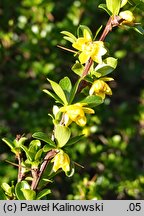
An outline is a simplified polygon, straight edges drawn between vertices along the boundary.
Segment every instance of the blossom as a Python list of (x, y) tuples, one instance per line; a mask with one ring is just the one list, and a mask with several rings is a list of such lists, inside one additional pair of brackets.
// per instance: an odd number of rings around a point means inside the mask
[(95, 93), (95, 95), (99, 96), (103, 99), (105, 99), (105, 96), (108, 95), (112, 95), (112, 91), (110, 87), (109, 86), (105, 81), (110, 81), (114, 79), (107, 77), (106, 78), (102, 78), (95, 81), (94, 82), (91, 87), (89, 93), (91, 95)]
[(68, 155), (69, 154), (67, 154), (62, 150), (60, 149), (58, 153), (56, 155), (52, 160), (53, 163), (54, 161), (53, 170), (55, 173), (58, 169), (62, 168), (63, 171), (66, 172), (70, 171), (70, 159)]
[(122, 24), (127, 25), (133, 25), (135, 18), (132, 12), (128, 10), (120, 12), (119, 16), (125, 20), (122, 22)]
[(73, 47), (81, 52), (79, 56), (79, 59), (82, 64), (86, 63), (91, 56), (92, 60), (98, 63), (102, 63), (102, 56), (106, 54), (107, 51), (105, 47), (104, 48), (104, 43), (101, 41), (92, 41), (91, 35), (90, 34), (88, 30), (84, 29), (83, 36), (84, 37), (79, 37), (72, 45)]
[(87, 104), (83, 103), (76, 103), (76, 104), (64, 106), (65, 107), (60, 108), (60, 111), (64, 113), (64, 124), (67, 126), (73, 121), (80, 126), (85, 126), (85, 125), (87, 121), (85, 114), (86, 113), (93, 114), (94, 112), (94, 110), (90, 108), (86, 107), (82, 107)]

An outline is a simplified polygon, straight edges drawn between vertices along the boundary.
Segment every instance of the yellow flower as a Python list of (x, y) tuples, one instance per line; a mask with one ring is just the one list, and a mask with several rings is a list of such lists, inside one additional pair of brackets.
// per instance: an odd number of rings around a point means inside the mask
[(73, 121), (80, 126), (85, 126), (85, 125), (87, 121), (85, 114), (86, 113), (93, 114), (94, 112), (94, 110), (90, 108), (86, 107), (82, 107), (87, 104), (81, 103), (76, 103), (76, 104), (65, 106), (61, 108), (60, 107), (60, 111), (65, 113), (64, 118), (64, 122), (67, 127), (72, 121)]
[(102, 56), (106, 54), (107, 50), (105, 49), (104, 44), (102, 41), (92, 41), (92, 39), (90, 33), (85, 29), (84, 28), (84, 33), (83, 37), (78, 38), (72, 45), (74, 48), (82, 52), (81, 53), (80, 52), (79, 59), (82, 64), (86, 63), (91, 56), (92, 60), (98, 63), (102, 63)]
[(114, 79), (107, 77), (106, 78), (102, 78), (98, 80), (94, 81), (94, 82), (91, 87), (89, 93), (91, 95), (95, 93), (95, 95), (99, 96), (103, 99), (105, 99), (105, 96), (108, 95), (112, 95), (112, 91), (110, 87), (109, 86), (105, 81), (110, 81)]
[(122, 22), (122, 24), (127, 25), (133, 25), (134, 23), (135, 18), (132, 12), (128, 10), (120, 12), (119, 16), (125, 20)]
[(70, 159), (68, 155), (62, 150), (59, 150), (59, 154), (58, 152), (56, 155), (52, 160), (53, 163), (54, 161), (53, 170), (55, 173), (58, 169), (62, 168), (63, 171), (66, 172), (70, 171)]

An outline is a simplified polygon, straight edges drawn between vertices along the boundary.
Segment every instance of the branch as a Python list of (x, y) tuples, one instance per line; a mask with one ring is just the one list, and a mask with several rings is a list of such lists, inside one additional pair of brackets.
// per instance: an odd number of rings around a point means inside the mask
[[(115, 27), (119, 26), (124, 20), (124, 19), (116, 15), (112, 16), (111, 16), (108, 21), (100, 38), (99, 41), (104, 41), (109, 32), (112, 31), (112, 28)], [(90, 57), (89, 59), (85, 65), (85, 66), (84, 70), (82, 74), (82, 78), (83, 78), (88, 74), (91, 67), (93, 63), (93, 61)], [(87, 86), (87, 82), (84, 80), (82, 80), (78, 90), (78, 92), (81, 92), (83, 88), (85, 88)]]
[(18, 163), (18, 177), (17, 181), (20, 182), (22, 179), (24, 175), (23, 176), (21, 163), (22, 161), (21, 156), (19, 153), (17, 157)]
[[(38, 185), (41, 178), (47, 166), (50, 162), (52, 158), (54, 158), (57, 153), (58, 153), (57, 150), (52, 149), (52, 150), (47, 153), (42, 164), (41, 165), (40, 169), (38, 169), (32, 170), (33, 182), (32, 180), (31, 189), (33, 190), (37, 190)], [(111, 16), (108, 21), (104, 30), (99, 40), (100, 41), (104, 41), (107, 35), (111, 30), (112, 32), (112, 28), (120, 25), (120, 23), (124, 20), (117, 16)], [(82, 74), (82, 78), (83, 78), (88, 74), (91, 67), (93, 63), (93, 61), (90, 57), (89, 59), (85, 65), (85, 67)], [(87, 82), (84, 80), (83, 79), (78, 89), (78, 92), (82, 92), (81, 91), (85, 86), (87, 86)], [(61, 119), (61, 123), (62, 125), (62, 121)]]
[(116, 15), (112, 16), (111, 16), (108, 21), (104, 30), (99, 40), (100, 41), (104, 41), (107, 35), (111, 30), (112, 32), (112, 28), (115, 27), (119, 26), (124, 20), (124, 19)]
[(42, 164), (41, 165), (40, 169), (38, 170), (33, 170), (32, 174), (33, 176), (33, 180), (31, 185), (31, 189), (34, 190), (38, 189), (37, 188), (42, 175), (43, 175), (44, 172), (47, 166), (55, 155), (58, 153), (57, 150), (53, 149), (47, 153)]

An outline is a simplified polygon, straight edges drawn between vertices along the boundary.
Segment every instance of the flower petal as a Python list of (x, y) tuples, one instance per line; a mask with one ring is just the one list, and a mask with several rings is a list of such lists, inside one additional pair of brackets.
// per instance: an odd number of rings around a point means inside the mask
[(84, 47), (86, 42), (88, 42), (84, 39), (86, 38), (78, 38), (77, 41), (72, 44), (73, 47), (78, 50), (81, 51), (83, 50), (83, 45)]
[(65, 126), (69, 126), (71, 124), (72, 120), (70, 119), (68, 114), (66, 112), (64, 115), (64, 122)]
[(98, 63), (102, 63), (102, 56), (106, 54), (107, 50), (105, 49), (104, 44), (102, 41), (95, 41), (94, 44), (93, 52), (91, 57), (94, 61)]
[(84, 29), (84, 37), (86, 41), (92, 41), (91, 35), (90, 34), (88, 30), (86, 29)]
[(100, 80), (107, 81), (111, 81), (115, 80), (111, 77), (103, 77), (101, 78), (100, 79)]
[[(94, 82), (89, 91), (90, 96), (91, 95), (94, 93), (98, 96), (99, 96), (103, 99), (104, 99), (106, 94), (108, 95), (112, 95), (112, 91), (108, 84), (103, 80), (105, 78), (101, 78), (101, 79), (94, 81)], [(112, 79), (108, 79), (109, 81)]]
[(100, 92), (95, 94), (100, 97), (104, 100), (105, 99), (105, 95), (107, 95), (103, 92)]
[(87, 121), (85, 116), (79, 118), (77, 118), (76, 123), (80, 126), (82, 127), (85, 126)]
[(79, 56), (79, 59), (81, 63), (82, 64), (86, 63), (90, 57), (90, 53), (88, 51), (88, 53), (83, 51)]
[(60, 109), (61, 112), (64, 112), (64, 122), (66, 126), (70, 126), (68, 125), (71, 124), (72, 121), (76, 122), (78, 125), (83, 126), (86, 124), (86, 120), (85, 113), (92, 114), (94, 113), (94, 110), (88, 107), (82, 107), (88, 104), (84, 103), (75, 103), (77, 104), (69, 105), (65, 106), (61, 108)]
[(94, 84), (93, 84), (89, 91), (89, 94), (92, 95), (93, 95), (94, 91), (95, 91), (95, 87)]
[(65, 153), (64, 154), (64, 162), (62, 168), (64, 172), (66, 172), (70, 171), (70, 160), (69, 156)]
[(85, 113), (92, 114), (96, 113), (95, 112), (93, 109), (85, 107), (83, 107), (84, 114)]
[(64, 172), (65, 171), (66, 172), (70, 170), (70, 159), (68, 155), (62, 150), (60, 150), (60, 152), (53, 158), (52, 162), (54, 162), (53, 169), (54, 173), (55, 172), (59, 169), (62, 168)]
[(132, 12), (128, 10), (120, 12), (119, 16), (125, 20), (122, 22), (122, 24), (131, 25), (132, 25), (135, 19), (135, 18)]

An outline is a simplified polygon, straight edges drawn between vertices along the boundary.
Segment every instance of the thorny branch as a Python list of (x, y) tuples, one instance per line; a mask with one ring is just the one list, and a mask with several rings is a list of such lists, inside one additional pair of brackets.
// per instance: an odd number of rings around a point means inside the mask
[[(112, 31), (112, 28), (115, 27), (119, 26), (124, 20), (124, 19), (116, 15), (112, 16), (111, 16), (108, 21), (102, 34), (99, 40), (100, 41), (104, 41), (109, 32)], [(91, 67), (93, 63), (93, 61), (90, 57), (89, 59), (85, 66), (84, 70), (82, 74), (82, 77), (84, 77), (88, 74)], [(84, 80), (82, 80), (78, 90), (78, 92), (81, 92), (83, 88), (85, 88), (87, 86), (87, 82)]]
[[(53, 149), (47, 153), (40, 167), (40, 169), (37, 169), (32, 171), (33, 180), (31, 185), (31, 189), (33, 190), (37, 190), (38, 185), (41, 178), (47, 166), (50, 162), (55, 156), (58, 152), (56, 149)], [(111, 30), (112, 32), (112, 28), (120, 25), (123, 20), (118, 16), (111, 16), (108, 21), (104, 30), (99, 40), (102, 41), (104, 41), (107, 35)], [(88, 73), (93, 63), (93, 60), (90, 58), (86, 64), (82, 75), (82, 78), (86, 76)], [(82, 80), (78, 90), (79, 93), (87, 84), (88, 83), (84, 80)], [(19, 175), (19, 180), (20, 182), (21, 178)], [(19, 170), (19, 174), (20, 176), (20, 172)]]
[(36, 190), (38, 186), (40, 180), (47, 166), (50, 162), (52, 159), (52, 157), (53, 159), (58, 152), (56, 151), (58, 150), (53, 149), (47, 153), (44, 159), (42, 164), (41, 165), (39, 170), (35, 170), (33, 171), (34, 173), (33, 172), (34, 177), (32, 182), (31, 187), (32, 190)]

